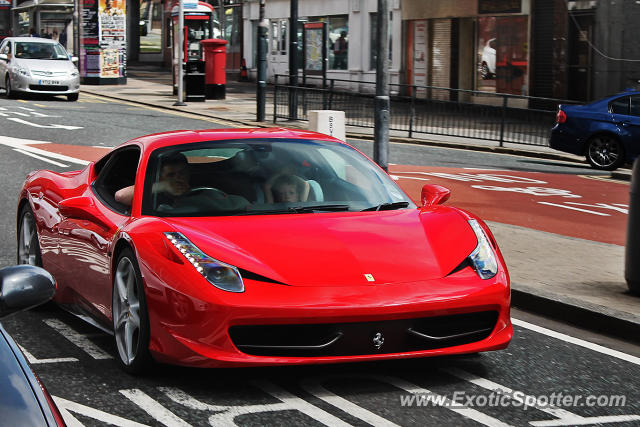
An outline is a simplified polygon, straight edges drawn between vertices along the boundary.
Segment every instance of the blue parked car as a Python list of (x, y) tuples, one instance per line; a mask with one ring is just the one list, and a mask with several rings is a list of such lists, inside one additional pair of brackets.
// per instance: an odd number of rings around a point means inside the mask
[[(62, 427), (66, 425), (54, 401), (29, 366), (20, 349), (0, 323), (0, 424), (4, 426), (37, 426)], [(27, 265), (19, 265), (0, 269), (0, 319), (10, 315), (47, 302), (54, 296), (56, 286), (53, 277), (43, 268)]]
[(551, 129), (550, 146), (557, 150), (585, 156), (587, 160), (594, 168), (604, 170), (613, 170), (628, 162), (632, 162), (640, 152), (640, 91), (628, 91), (585, 105), (560, 105), (556, 117), (556, 125)]

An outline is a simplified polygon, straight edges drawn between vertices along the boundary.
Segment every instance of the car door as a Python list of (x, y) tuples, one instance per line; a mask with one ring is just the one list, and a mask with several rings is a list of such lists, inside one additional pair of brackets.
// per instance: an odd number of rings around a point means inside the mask
[(84, 309), (89, 310), (91, 315), (100, 320), (104, 327), (110, 328), (112, 286), (111, 279), (111, 242), (120, 228), (130, 220), (130, 208), (115, 201), (115, 191), (134, 184), (141, 150), (136, 146), (128, 146), (114, 152), (104, 164), (95, 180), (80, 197), (61, 202), (60, 210), (64, 217), (59, 227), (65, 233), (59, 237), (60, 246), (64, 259), (64, 265), (68, 266), (64, 276), (65, 284), (75, 297), (74, 303)]

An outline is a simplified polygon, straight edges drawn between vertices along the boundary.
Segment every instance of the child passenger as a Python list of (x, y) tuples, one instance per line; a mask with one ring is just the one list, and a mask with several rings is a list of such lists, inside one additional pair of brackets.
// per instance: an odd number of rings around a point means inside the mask
[(289, 174), (280, 174), (271, 178), (265, 185), (265, 192), (267, 197), (267, 201), (271, 203), (288, 202), (293, 202), (306, 201), (309, 193), (309, 184), (304, 180), (297, 176)]

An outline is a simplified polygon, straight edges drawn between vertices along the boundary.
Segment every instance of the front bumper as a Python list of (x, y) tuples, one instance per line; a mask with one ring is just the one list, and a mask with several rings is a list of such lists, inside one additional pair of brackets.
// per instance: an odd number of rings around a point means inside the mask
[[(246, 280), (246, 291), (238, 295), (219, 291), (201, 280), (187, 291), (169, 287), (153, 270), (141, 265), (145, 284), (151, 331), (150, 349), (156, 361), (197, 367), (228, 367), (299, 364), (309, 364), (407, 358), (480, 352), (505, 348), (511, 340), (512, 328), (510, 317), (510, 289), (507, 276), (502, 269), (497, 276), (490, 280), (483, 281), (469, 268), (443, 279), (414, 283), (344, 287), (295, 287)], [(350, 348), (349, 352), (317, 353), (310, 356), (276, 353), (257, 355), (253, 351), (241, 352), (228, 332), (235, 327), (274, 325), (312, 328), (337, 325), (346, 325), (351, 339), (372, 345), (364, 350)], [(397, 338), (386, 333), (396, 333), (398, 325), (414, 324), (428, 318), (440, 318), (491, 311), (496, 314), (491, 328), (472, 342), (447, 341), (444, 346), (432, 346), (428, 348), (404, 347), (407, 351), (398, 351)], [(376, 332), (383, 332), (389, 345), (374, 349)]]
[(79, 76), (70, 77), (69, 75), (57, 76), (36, 76), (32, 75), (28, 76), (15, 72), (12, 76), (12, 90), (28, 93), (54, 95), (65, 95), (78, 93), (80, 89), (80, 81)]

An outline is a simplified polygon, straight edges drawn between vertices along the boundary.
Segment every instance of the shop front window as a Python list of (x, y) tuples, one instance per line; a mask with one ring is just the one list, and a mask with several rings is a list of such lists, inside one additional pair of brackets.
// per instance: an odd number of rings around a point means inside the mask
[(11, 27), (10, 18), (10, 9), (7, 7), (0, 6), (0, 36), (4, 36), (9, 35)]
[(328, 16), (329, 48), (329, 68), (333, 70), (344, 70), (348, 69), (348, 15), (342, 15), (338, 16)]
[(528, 21), (526, 16), (503, 16), (501, 17), (483, 17), (478, 19), (477, 72), (476, 86), (477, 90), (522, 95), (527, 95), (528, 57)]

